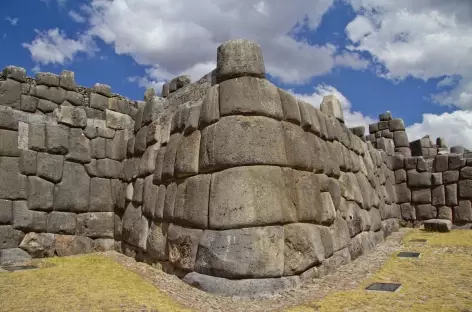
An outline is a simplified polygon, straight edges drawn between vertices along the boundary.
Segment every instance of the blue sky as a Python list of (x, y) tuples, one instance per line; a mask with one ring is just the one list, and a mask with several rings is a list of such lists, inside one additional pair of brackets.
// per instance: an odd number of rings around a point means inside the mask
[(430, 133), (433, 137), (444, 136), (452, 144), (463, 143), (472, 147), (472, 63), (472, 41), (470, 34), (472, 23), (472, 3), (456, 0), (440, 4), (434, 0), (299, 0), (295, 1), (209, 0), (194, 1), (186, 0), (89, 0), (6, 0), (0, 2), (0, 68), (12, 64), (26, 68), (29, 76), (34, 76), (36, 70), (59, 73), (63, 69), (74, 70), (77, 83), (86, 87), (98, 82), (111, 85), (113, 91), (134, 99), (142, 99), (146, 87), (153, 86), (159, 91), (162, 83), (180, 74), (190, 74), (195, 81), (215, 67), (217, 46), (226, 40), (236, 38), (245, 38), (257, 40), (262, 46), (270, 81), (317, 106), (324, 94), (335, 93), (342, 100), (349, 125), (367, 124), (377, 118), (379, 113), (390, 110), (394, 116), (403, 118), (409, 127), (410, 140)]

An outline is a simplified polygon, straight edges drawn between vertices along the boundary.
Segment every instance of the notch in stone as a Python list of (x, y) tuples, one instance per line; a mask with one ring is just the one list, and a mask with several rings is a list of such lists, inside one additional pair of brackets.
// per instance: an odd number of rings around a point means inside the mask
[(419, 258), (420, 254), (419, 252), (401, 252), (399, 253), (398, 253), (397, 257), (402, 258)]
[(427, 242), (427, 239), (413, 239), (408, 242), (419, 243), (423, 243)]
[(380, 291), (391, 292), (395, 292), (399, 290), (401, 286), (401, 284), (395, 283), (373, 283), (364, 289), (371, 291)]

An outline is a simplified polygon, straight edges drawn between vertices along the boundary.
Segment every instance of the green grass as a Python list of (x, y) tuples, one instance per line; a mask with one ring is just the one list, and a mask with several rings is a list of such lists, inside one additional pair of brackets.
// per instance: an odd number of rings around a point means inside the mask
[[(457, 311), (461, 312), (472, 311), (472, 230), (460, 230), (447, 233), (429, 233), (418, 230), (413, 230), (404, 237), (405, 250), (422, 252), (419, 259), (403, 259), (395, 257), (398, 252), (393, 255), (382, 268), (371, 278), (363, 282), (357, 290), (334, 293), (320, 300), (287, 310), (292, 311), (320, 311), (406, 311), (412, 312), (421, 311)], [(373, 282), (392, 282), (401, 283), (402, 287), (397, 293), (365, 292), (364, 288)], [(411, 239), (426, 238), (428, 243), (410, 243)]]
[(10, 273), (0, 273), (0, 311), (122, 311), (191, 311), (183, 308), (150, 283), (144, 280), (136, 274), (126, 269), (112, 260), (98, 255), (84, 255), (75, 257), (51, 258), (40, 261), (41, 269), (37, 270), (21, 271)]

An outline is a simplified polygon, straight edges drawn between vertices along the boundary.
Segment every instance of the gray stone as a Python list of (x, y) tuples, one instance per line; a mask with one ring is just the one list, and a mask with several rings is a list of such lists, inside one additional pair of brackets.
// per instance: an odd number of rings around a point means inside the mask
[(97, 159), (102, 159), (106, 157), (106, 147), (107, 139), (99, 137), (90, 140), (90, 149), (91, 157)]
[(415, 221), (416, 219), (416, 211), (415, 207), (409, 204), (410, 203), (405, 203), (400, 205), (402, 219), (409, 221)]
[(171, 93), (176, 91), (181, 88), (191, 83), (191, 79), (190, 76), (186, 75), (181, 75), (171, 80), (169, 86), (169, 90)]
[(49, 211), (53, 210), (53, 194), (54, 184), (38, 177), (34, 176), (28, 176), (28, 207), (30, 210)]
[(352, 238), (348, 246), (351, 257), (352, 261), (353, 260), (373, 249), (374, 249), (375, 245), (375, 243), (372, 232), (364, 232)]
[(60, 84), (60, 80), (58, 75), (48, 72), (38, 72), (35, 77), (37, 85), (41, 85), (52, 86), (58, 87)]
[(0, 128), (5, 129), (14, 130), (18, 130), (18, 116), (16, 113), (16, 111), (8, 107), (2, 106), (0, 106)]
[[(174, 218), (177, 222), (190, 225), (190, 226), (204, 229), (208, 228), (209, 214), (209, 205), (210, 189), (211, 175), (199, 175), (189, 178), (185, 181), (184, 194), (184, 205), (176, 205), (174, 208)], [(180, 188), (178, 188), (178, 193), (179, 193)], [(176, 196), (179, 197), (180, 193)]]
[(108, 99), (107, 97), (100, 94), (95, 93), (91, 93), (90, 96), (90, 107), (93, 108), (104, 111), (105, 110), (108, 108)]
[(472, 222), (472, 208), (471, 201), (469, 200), (460, 200), (458, 206), (454, 207), (453, 212), (454, 210), (454, 222), (457, 223), (467, 223)]
[(6, 78), (10, 78), (19, 82), (26, 82), (26, 71), (24, 68), (11, 65), (9, 65), (3, 69), (3, 74)]
[(451, 154), (448, 156), (449, 170), (455, 170), (459, 169), (462, 165), (463, 160), (461, 155), (457, 154)]
[[(167, 247), (169, 258), (169, 262), (179, 269), (187, 271), (193, 271), (195, 267), (195, 260), (197, 256), (197, 250), (200, 249), (202, 253), (204, 250), (201, 246), (199, 249), (199, 242), (206, 247), (205, 241), (202, 237), (203, 231), (198, 229), (191, 229), (185, 228), (171, 224), (169, 227), (167, 235)], [(217, 261), (214, 265), (210, 265), (211, 268), (214, 268), (216, 264), (224, 259), (214, 259)], [(228, 248), (224, 249), (216, 249), (215, 252), (219, 251), (232, 250), (232, 248)], [(214, 232), (224, 236), (224, 232), (220, 231), (221, 232)], [(216, 247), (217, 241), (209, 247)], [(212, 239), (210, 232), (209, 234), (209, 239)], [(203, 255), (199, 257), (204, 257)]]
[(63, 212), (58, 212), (54, 211), (48, 214), (47, 229), (47, 233), (64, 234), (75, 234), (77, 221), (77, 214), (73, 213)]
[(91, 159), (91, 154), (90, 141), (83, 133), (81, 129), (76, 129), (72, 128), (69, 132), (69, 150), (67, 156), (66, 154), (66, 159), (82, 163), (90, 163)]
[(390, 121), (392, 118), (390, 111), (389, 111), (379, 114), (379, 120), (382, 121)]
[(177, 193), (177, 185), (175, 182), (168, 185), (166, 191), (164, 203), (163, 218), (163, 219), (168, 221), (172, 221), (174, 213), (175, 201), (175, 200)]
[(219, 85), (216, 85), (209, 88), (206, 95), (203, 99), (201, 111), (199, 117), (199, 128), (203, 128), (211, 124), (216, 122), (220, 119), (219, 100)]
[(412, 191), (412, 201), (413, 203), (422, 204), (426, 204), (431, 203), (431, 191), (428, 187), (428, 189), (417, 189)]
[(326, 95), (328, 96), (324, 96), (323, 100), (320, 106), (321, 112), (329, 116), (332, 116), (339, 120), (339, 121), (344, 122), (344, 119), (342, 106), (339, 100), (333, 95)]
[(286, 155), (287, 161), (287, 165), (293, 168), (311, 171), (313, 170), (313, 166), (312, 162), (311, 153), (312, 147), (309, 141), (302, 128), (296, 125), (286, 122), (282, 122)]
[(85, 254), (90, 253), (94, 251), (93, 241), (91, 238), (82, 236), (61, 235), (55, 234), (55, 249), (56, 253), (59, 257), (70, 256), (80, 254)]
[(111, 190), (111, 183), (109, 179), (97, 178), (92, 178), (90, 181), (90, 212), (112, 212), (114, 207)]
[(113, 238), (114, 232), (114, 216), (113, 212), (94, 212), (90, 213), (86, 213), (78, 214), (77, 219), (77, 235), (81, 236), (85, 236), (93, 238)]
[(397, 203), (401, 204), (402, 203), (406, 203), (411, 201), (411, 191), (408, 187), (406, 183), (403, 183), (395, 185), (395, 187), (397, 195)]
[(49, 100), (57, 104), (60, 104), (64, 102), (66, 95), (67, 91), (61, 88), (57, 87), (50, 87), (43, 85), (36, 85), (36, 87), (32, 86), (33, 93), (35, 96), (41, 99)]
[[(225, 229), (244, 226), (278, 223), (294, 222), (296, 217), (296, 209), (288, 194), (285, 184), (281, 169), (277, 167), (253, 166), (249, 167), (241, 167), (233, 168), (212, 174), (212, 178), (210, 194), (209, 215), (209, 227), (213, 229)], [(314, 209), (307, 206), (299, 209)], [(316, 198), (321, 199), (320, 195)], [(316, 210), (314, 214), (319, 213)]]
[(380, 132), (381, 131), (387, 129), (388, 129), (388, 120), (381, 120), (378, 124)]
[(38, 176), (49, 181), (56, 183), (60, 181), (63, 176), (63, 172), (64, 156), (60, 155), (55, 155), (44, 153), (37, 153), (37, 172)]
[(442, 173), (440, 172), (436, 173), (432, 173), (432, 186), (438, 186), (443, 184)]
[(25, 234), (21, 231), (17, 230), (11, 225), (0, 225), (0, 250), (10, 248), (14, 248), (18, 247), (22, 240)]
[(12, 207), (13, 209), (12, 201), (0, 199), (0, 225), (5, 225), (12, 224)]
[(299, 108), (297, 100), (293, 95), (282, 89), (278, 88), (279, 97), (282, 105), (283, 113), (284, 117), (283, 119), (289, 122), (299, 125), (301, 121), (301, 117)]
[(405, 130), (405, 126), (403, 120), (401, 119), (396, 118), (394, 119), (389, 120), (389, 130), (393, 132), (396, 131), (400, 131)]
[(395, 183), (398, 184), (402, 183), (407, 181), (407, 174), (405, 170), (404, 169), (400, 169), (395, 171)]
[(20, 109), (23, 111), (35, 113), (38, 103), (38, 98), (27, 95), (23, 95), (22, 93), (20, 103)]
[(427, 172), (408, 171), (408, 186), (421, 187), (428, 187), (432, 185), (431, 173)]
[(459, 181), (459, 171), (446, 171), (444, 172), (443, 173), (443, 183), (446, 184), (455, 183)]
[(458, 182), (458, 192), (459, 198), (470, 199), (472, 199), (472, 180), (463, 180)]
[(133, 184), (133, 193), (132, 202), (136, 204), (142, 204), (143, 200), (144, 183), (144, 179), (136, 179), (134, 183)]
[(120, 161), (124, 160), (126, 157), (126, 148), (125, 131), (116, 131), (115, 135), (113, 139), (106, 139), (106, 157), (112, 159)]
[(97, 162), (98, 176), (105, 178), (116, 179), (120, 177), (120, 174), (122, 170), (122, 166), (121, 162), (115, 160), (109, 159), (98, 159)]
[(300, 278), (296, 276), (273, 278), (242, 279), (234, 280), (206, 275), (195, 272), (190, 272), (182, 279), (186, 283), (207, 292), (226, 296), (249, 297), (256, 295), (272, 295), (286, 290), (298, 288), (300, 285)]
[(164, 220), (164, 211), (166, 195), (166, 189), (165, 185), (160, 185), (159, 188), (156, 203), (154, 215), (155, 220)]
[(18, 230), (26, 232), (46, 232), (47, 224), (47, 212), (32, 211), (28, 209), (26, 201), (15, 201), (13, 205), (13, 227)]
[(54, 211), (86, 212), (89, 208), (90, 184), (90, 179), (82, 165), (70, 162), (64, 162), (63, 178), (61, 182), (56, 185), (54, 191)]
[(321, 263), (324, 259), (325, 252), (320, 230), (317, 225), (301, 223), (292, 223), (284, 226), (284, 275), (293, 275), (298, 274), (313, 266)]
[(20, 109), (21, 89), (21, 83), (11, 79), (8, 79), (4, 81), (0, 81), (0, 105), (7, 106), (11, 107), (15, 109)]
[(18, 132), (9, 130), (0, 130), (0, 138), (1, 136), (0, 145), (0, 156), (20, 156), (20, 151), (18, 148)]
[(113, 138), (115, 134), (115, 130), (108, 128), (104, 128), (98, 127), (97, 130), (97, 135), (100, 137), (108, 139), (112, 139)]
[(65, 70), (61, 72), (59, 79), (59, 83), (60, 87), (65, 88), (63, 89), (74, 91), (76, 90), (75, 77), (74, 72)]
[(405, 131), (397, 131), (395, 132), (394, 132), (393, 136), (395, 147), (407, 147), (409, 146), (409, 142), (407, 134)]
[(87, 173), (90, 177), (94, 177), (98, 176), (97, 161), (94, 159), (92, 159), (90, 163), (86, 164), (84, 164), (84, 167)]
[(88, 119), (102, 120), (106, 120), (105, 112), (98, 109), (91, 108), (89, 107), (85, 107), (85, 112)]
[(435, 219), (437, 216), (437, 208), (433, 206), (430, 204), (420, 204), (422, 205), (417, 205), (416, 210), (416, 216), (417, 220), (422, 220)]
[(55, 112), (57, 117), (58, 122), (66, 125), (71, 127), (84, 128), (87, 126), (87, 118), (85, 110), (81, 107), (65, 106), (61, 105)]
[(97, 84), (94, 84), (91, 90), (94, 92), (104, 96), (109, 97), (111, 96), (111, 87), (108, 85), (99, 83), (95, 83)]
[(217, 56), (217, 78), (218, 82), (238, 77), (248, 76), (264, 78), (265, 76), (265, 68), (261, 48), (256, 42), (247, 40), (237, 39), (235, 40), (231, 40), (224, 43), (218, 47)]
[(161, 261), (168, 261), (168, 256), (166, 252), (166, 241), (168, 224), (162, 224), (152, 223), (149, 231), (149, 235), (147, 239), (147, 252), (152, 260)]
[(93, 242), (93, 247), (94, 251), (101, 252), (110, 251), (114, 250), (115, 246), (115, 241), (114, 239), (104, 238), (98, 238), (100, 239), (95, 239)]
[(452, 222), (448, 220), (435, 219), (431, 219), (424, 222), (424, 228), (426, 231), (441, 232), (449, 232), (452, 228)]
[[(198, 249), (198, 253), (196, 257), (195, 270), (200, 273), (229, 278), (262, 277), (277, 277), (282, 275), (284, 270), (284, 231), (282, 226), (268, 226), (260, 228), (256, 227), (221, 231), (212, 231), (208, 230), (203, 232)], [(324, 252), (320, 238), (319, 244), (321, 245), (320, 257), (323, 257)]]
[(123, 216), (123, 227), (122, 232), (123, 240), (132, 245), (140, 248), (144, 250), (146, 249), (147, 240), (149, 228), (148, 224), (148, 220), (142, 215), (142, 208), (133, 206), (130, 202), (127, 207)]
[(342, 249), (346, 247), (349, 242), (350, 238), (349, 230), (347, 222), (340, 216), (338, 216), (330, 227), (330, 230), (333, 237), (333, 249), (335, 252)]
[(438, 172), (443, 172), (448, 170), (448, 155), (436, 155), (434, 159), (434, 163), (435, 171)]
[(457, 184), (448, 184), (450, 185), (445, 185), (446, 199), (446, 205), (449, 206), (453, 206), (458, 205), (458, 199)]
[(82, 106), (84, 103), (84, 98), (82, 94), (72, 91), (66, 91), (65, 98), (65, 100), (75, 106)]
[(19, 248), (10, 248), (6, 249), (0, 249), (0, 265), (9, 265), (23, 263), (28, 262), (31, 260), (31, 256), (25, 251)]
[(44, 124), (36, 123), (31, 123), (29, 124), (28, 135), (28, 147), (30, 150), (39, 151), (46, 151), (46, 139), (45, 126)]
[(188, 135), (182, 136), (179, 147), (176, 152), (174, 170), (174, 175), (178, 178), (198, 174), (199, 166), (199, 157), (200, 147), (201, 135), (200, 131), (195, 131)]
[(432, 189), (431, 193), (432, 199), (432, 205), (437, 206), (444, 206), (446, 203), (445, 188), (443, 184)]
[(20, 199), (27, 199), (27, 180), (26, 176), (21, 175), (19, 169), (18, 158), (12, 157), (0, 157), (0, 176), (2, 183), (0, 183), (0, 198), (5, 199), (9, 199), (13, 200)]
[(68, 141), (69, 135), (67, 127), (60, 125), (46, 124), (45, 131), (46, 129), (46, 142), (45, 146), (49, 154), (59, 154), (63, 155), (67, 154), (69, 142)]
[(25, 236), (20, 245), (20, 249), (21, 248), (29, 253), (32, 257), (37, 258), (50, 257), (54, 256), (55, 246), (55, 238), (54, 234), (44, 233), (38, 233), (30, 232)]
[(451, 207), (443, 206), (438, 208), (438, 213), (437, 218), (439, 219), (443, 219), (452, 221), (452, 209)]
[(143, 213), (148, 219), (153, 220), (154, 218), (155, 209), (158, 193), (158, 186), (153, 184), (153, 178), (151, 174), (144, 179), (143, 194)]
[(465, 167), (460, 170), (460, 178), (463, 179), (472, 179), (472, 167)]
[(146, 148), (146, 143), (148, 127), (146, 126), (141, 128), (139, 128), (141, 129), (137, 132), (135, 140), (134, 153), (136, 155), (141, 155), (145, 152)]

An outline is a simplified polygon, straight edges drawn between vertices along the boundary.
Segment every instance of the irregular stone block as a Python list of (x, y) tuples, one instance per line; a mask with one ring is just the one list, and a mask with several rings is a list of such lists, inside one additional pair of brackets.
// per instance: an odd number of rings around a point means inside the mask
[(77, 214), (73, 213), (63, 212), (58, 212), (54, 211), (48, 214), (47, 229), (47, 233), (64, 234), (75, 234), (77, 221)]
[(77, 235), (81, 236), (85, 236), (93, 238), (99, 238), (104, 237), (113, 238), (114, 232), (114, 217), (113, 212), (95, 212), (91, 213), (86, 213), (78, 214), (77, 219)]
[(109, 179), (97, 178), (92, 178), (90, 181), (90, 210), (88, 211), (95, 212), (112, 212), (114, 207), (112, 196), (111, 187), (111, 183)]
[(169, 90), (171, 93), (176, 91), (181, 88), (191, 83), (191, 79), (190, 76), (186, 75), (182, 75), (172, 79), (169, 84)]
[(295, 221), (296, 215), (296, 209), (292, 202), (286, 189), (281, 169), (276, 167), (253, 166), (249, 167), (243, 167), (233, 168), (213, 174), (210, 193), (209, 216), (209, 227), (213, 229), (225, 229), (243, 226), (254, 225), (260, 225), (291, 222)]
[(349, 242), (350, 238), (349, 229), (347, 223), (342, 217), (338, 216), (330, 227), (330, 230), (333, 237), (333, 249), (335, 252), (342, 249), (346, 247)]
[(12, 157), (0, 157), (0, 179), (3, 183), (0, 183), (0, 198), (5, 199), (17, 200), (18, 199), (27, 199), (27, 177), (20, 174), (18, 158)]
[(135, 141), (134, 152), (135, 155), (142, 155), (146, 149), (146, 143), (148, 127), (147, 126), (140, 128), (136, 135)]
[(80, 254), (85, 254), (90, 253), (94, 251), (93, 246), (93, 241), (91, 238), (82, 236), (62, 235), (55, 234), (55, 241), (56, 239), (55, 246), (56, 253), (59, 257), (70, 256)]
[(66, 91), (65, 98), (65, 100), (75, 106), (83, 106), (84, 102), (84, 98), (82, 94), (76, 92), (70, 91)]
[(49, 181), (56, 183), (60, 181), (63, 176), (63, 172), (64, 156), (60, 155), (55, 155), (44, 153), (38, 153), (37, 158), (37, 172), (38, 176)]
[(459, 171), (446, 171), (444, 172), (443, 173), (443, 183), (446, 184), (455, 183), (459, 181)]
[(147, 252), (152, 260), (161, 261), (168, 261), (168, 256), (166, 252), (166, 243), (168, 224), (160, 224), (152, 223), (149, 231), (149, 235), (147, 239)]
[(41, 85), (52, 86), (58, 87), (60, 84), (60, 80), (58, 75), (48, 72), (38, 72), (35, 77), (37, 85)]
[(220, 119), (219, 100), (219, 85), (214, 85), (208, 89), (206, 96), (203, 99), (202, 105), (199, 117), (199, 128), (203, 128), (211, 124), (216, 122)]
[(438, 214), (437, 218), (439, 219), (443, 219), (452, 221), (452, 211), (451, 207), (443, 206), (438, 208)]
[(98, 159), (97, 162), (98, 176), (105, 178), (116, 179), (120, 177), (120, 174), (122, 170), (122, 163), (118, 161), (110, 159)]
[(458, 206), (454, 207), (453, 212), (454, 210), (454, 222), (457, 223), (467, 223), (472, 222), (472, 208), (471, 201), (469, 200), (460, 200)]
[(30, 112), (34, 113), (36, 110), (38, 103), (38, 98), (27, 95), (23, 95), (22, 93), (20, 103), (20, 108), (21, 110), (26, 112)]
[(389, 120), (389, 130), (393, 132), (396, 131), (400, 131), (405, 130), (405, 126), (403, 120), (401, 119), (396, 118), (394, 119)]
[(0, 253), (2, 249), (15, 248), (19, 246), (22, 240), (25, 235), (22, 231), (17, 230), (11, 225), (0, 225)]
[(426, 231), (435, 232), (449, 232), (452, 228), (452, 222), (448, 220), (432, 219), (424, 222), (424, 227)]
[(448, 184), (450, 185), (445, 185), (446, 199), (446, 205), (451, 206), (459, 205), (458, 204), (458, 199), (457, 184)]
[[(167, 248), (169, 256), (169, 262), (178, 268), (187, 271), (193, 271), (195, 266), (195, 260), (197, 256), (197, 251), (199, 248), (199, 242), (202, 242), (201, 238), (202, 238), (203, 231), (198, 229), (191, 229), (185, 228), (171, 224), (169, 227), (167, 235)], [(227, 248), (226, 250), (231, 250), (231, 248)], [(219, 234), (223, 232), (215, 232)]]
[(409, 142), (407, 134), (405, 131), (397, 131), (393, 133), (393, 138), (395, 146), (396, 147), (409, 147)]
[(89, 100), (90, 102), (90, 107), (104, 111), (105, 110), (108, 108), (108, 99), (107, 97), (100, 94), (95, 93), (91, 93), (90, 96)]
[(200, 147), (201, 135), (200, 131), (195, 131), (188, 135), (182, 136), (180, 143), (180, 145), (177, 150), (175, 158), (174, 173), (177, 178), (198, 174), (199, 164), (199, 155)]
[(0, 199), (0, 225), (5, 225), (12, 224), (12, 210), (13, 206), (12, 201)]
[(293, 124), (286, 122), (282, 122), (287, 163), (290, 167), (303, 170), (312, 171), (313, 169), (311, 154), (312, 147), (308, 140), (302, 128)]
[(300, 112), (297, 100), (293, 95), (282, 89), (278, 88), (279, 97), (281, 102), (283, 111), (284, 117), (283, 119), (289, 122), (291, 122), (300, 126), (301, 118)]
[(445, 188), (443, 184), (432, 189), (431, 193), (432, 195), (432, 204), (435, 206), (444, 206), (446, 203)]
[(26, 251), (35, 258), (52, 257), (54, 256), (55, 246), (55, 238), (54, 234), (44, 233), (38, 233), (30, 232), (25, 236), (20, 245), (20, 249), (21, 248)]
[(402, 203), (406, 203), (411, 201), (411, 192), (406, 183), (396, 184), (395, 186), (397, 197), (397, 203), (402, 204)]
[(94, 84), (91, 90), (94, 92), (104, 96), (109, 97), (111, 96), (111, 87), (108, 85), (99, 83), (95, 83), (97, 84)]
[(329, 116), (332, 116), (339, 120), (339, 121), (344, 122), (344, 119), (342, 106), (339, 100), (333, 95), (328, 95), (323, 97), (323, 100), (320, 106), (321, 112)]
[(415, 207), (409, 204), (410, 203), (405, 203), (400, 205), (402, 219), (409, 221), (415, 221), (416, 219), (416, 211)]
[(416, 210), (416, 214), (417, 220), (422, 220), (435, 219), (437, 216), (437, 208), (433, 206), (430, 204), (420, 204), (422, 205), (417, 205)]
[(20, 151), (18, 148), (18, 132), (14, 131), (6, 130), (0, 130), (0, 156), (20, 156)]
[(156, 151), (154, 146), (149, 146), (146, 150), (143, 156), (142, 157), (140, 166), (139, 171), (139, 176), (146, 176), (153, 173), (155, 171), (156, 159), (157, 151)]
[(431, 173), (427, 172), (422, 172), (408, 171), (408, 186), (420, 187), (431, 186)]
[(177, 193), (177, 185), (176, 183), (172, 183), (167, 186), (164, 204), (163, 217), (163, 219), (168, 221), (172, 221), (174, 214), (175, 200)]
[(451, 154), (449, 155), (448, 156), (448, 166), (449, 170), (456, 170), (460, 168), (463, 164), (463, 160), (460, 154)]
[(431, 203), (431, 191), (428, 187), (428, 189), (423, 189), (413, 190), (412, 193), (412, 202), (415, 203), (422, 204), (426, 204)]
[(4, 81), (0, 81), (0, 105), (4, 106), (8, 106), (16, 109), (20, 109), (21, 89), (21, 83), (11, 79), (8, 79)]
[(465, 167), (460, 170), (460, 178), (463, 179), (472, 179), (472, 167)]
[(144, 250), (146, 249), (146, 246), (149, 228), (147, 219), (142, 215), (142, 207), (135, 207), (130, 203), (127, 207), (123, 216), (123, 228), (122, 230), (123, 240), (132, 245), (140, 248)]
[(351, 240), (348, 246), (352, 261), (353, 260), (357, 258), (375, 248), (375, 243), (374, 239), (373, 234), (372, 232), (364, 232), (351, 239)]
[(276, 119), (283, 119), (283, 111), (278, 92), (277, 87), (267, 80), (251, 77), (241, 77), (221, 82), (219, 89), (220, 112), (221, 116), (232, 115), (248, 115), (248, 114), (272, 117)]
[(443, 172), (448, 170), (448, 155), (436, 155), (434, 159), (434, 163), (435, 171), (438, 172)]
[(64, 155), (68, 153), (68, 149), (69, 141), (68, 143), (69, 135), (68, 128), (62, 125), (46, 124), (45, 128), (46, 132), (46, 150), (51, 154), (57, 154)]
[(49, 211), (53, 210), (53, 194), (54, 184), (38, 177), (32, 176), (28, 176), (28, 207), (30, 210)]
[(30, 150), (39, 151), (46, 151), (46, 139), (45, 126), (44, 124), (36, 123), (31, 123), (29, 124), (28, 135), (28, 147)]
[(67, 155), (66, 154), (66, 159), (82, 163), (90, 163), (91, 159), (91, 154), (90, 141), (83, 133), (81, 129), (76, 129), (72, 128), (69, 132), (69, 151)]
[(84, 128), (87, 126), (87, 117), (84, 109), (79, 107), (67, 106), (61, 106), (55, 111), (57, 118), (58, 122), (66, 125), (71, 127)]
[(407, 174), (405, 170), (404, 169), (400, 169), (395, 171), (395, 183), (398, 184), (402, 183), (407, 181)]
[(125, 131), (116, 131), (115, 135), (113, 139), (107, 139), (106, 142), (106, 157), (109, 158), (120, 161), (124, 160), (126, 157), (126, 148)]
[(152, 179), (153, 181), (153, 178), (151, 174), (144, 179), (143, 192), (143, 213), (148, 219), (153, 220), (154, 218), (155, 209), (158, 193), (158, 186), (153, 184)]
[(237, 39), (228, 41), (218, 47), (217, 56), (217, 78), (218, 82), (238, 77), (247, 76), (265, 78), (265, 68), (261, 48), (257, 43), (253, 41)]
[(106, 157), (106, 145), (107, 139), (99, 137), (96, 138), (91, 140), (90, 141), (90, 147), (91, 157), (97, 159), (102, 159)]
[(26, 232), (46, 232), (47, 222), (47, 212), (32, 211), (28, 209), (26, 201), (15, 201), (13, 205), (13, 227), (18, 230)]
[(458, 182), (458, 192), (459, 198), (470, 199), (472, 199), (472, 180), (463, 180)]
[[(277, 226), (259, 227), (238, 229), (222, 231), (212, 231), (208, 230), (203, 232), (198, 249), (195, 265), (195, 271), (205, 274), (222, 277), (233, 278), (258, 277), (277, 277), (282, 275), (284, 270), (284, 232), (283, 227)], [(324, 250), (322, 248), (319, 256), (323, 257)], [(323, 247), (320, 239), (319, 244)]]
[(142, 204), (143, 200), (144, 183), (144, 179), (136, 179), (134, 183), (133, 184), (133, 193), (132, 202), (136, 204)]
[(23, 68), (11, 65), (9, 65), (3, 69), (3, 74), (6, 78), (10, 78), (19, 82), (26, 82), (26, 70)]
[(67, 90), (75, 91), (76, 90), (75, 77), (74, 72), (65, 70), (61, 72), (59, 79), (59, 86)]
[(88, 119), (101, 120), (107, 121), (106, 120), (105, 112), (98, 109), (88, 107), (83, 108), (85, 109), (86, 115)]
[(31, 260), (31, 256), (25, 251), (19, 248), (10, 248), (6, 249), (0, 249), (0, 265), (8, 265), (21, 263), (28, 262)]
[(89, 208), (90, 184), (90, 179), (82, 165), (70, 162), (64, 162), (63, 176), (62, 181), (55, 186), (54, 193), (54, 211), (86, 212)]

